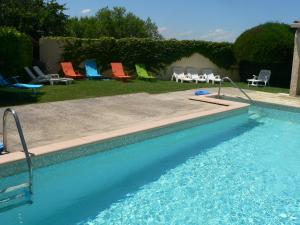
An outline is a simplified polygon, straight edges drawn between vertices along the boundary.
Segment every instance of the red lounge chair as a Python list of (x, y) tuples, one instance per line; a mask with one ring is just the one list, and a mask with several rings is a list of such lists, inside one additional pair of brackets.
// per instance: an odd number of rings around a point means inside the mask
[(76, 79), (83, 79), (84, 77), (85, 76), (81, 74), (77, 71), (74, 71), (73, 67), (71, 62), (62, 62), (61, 65), (62, 69), (64, 73), (65, 77)]
[(132, 77), (126, 74), (125, 74), (122, 63), (111, 63), (112, 71), (112, 76), (116, 78), (117, 79), (125, 80), (132, 79)]

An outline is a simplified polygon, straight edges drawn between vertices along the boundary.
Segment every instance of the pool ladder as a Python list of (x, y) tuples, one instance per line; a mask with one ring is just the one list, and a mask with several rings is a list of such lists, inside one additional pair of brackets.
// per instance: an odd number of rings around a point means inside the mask
[(252, 112), (249, 113), (250, 117), (250, 118), (257, 119), (265, 116), (265, 112), (263, 112), (262, 108), (253, 100), (252, 99), (247, 93), (234, 82), (232, 80), (230, 77), (224, 77), (221, 80), (220, 84), (219, 82), (218, 97), (219, 98), (221, 98), (221, 90), (222, 82), (226, 80), (228, 80), (231, 84), (233, 86), (239, 90), (249, 101), (252, 106), (253, 109)]
[(245, 91), (241, 88), (234, 82), (232, 80), (230, 77), (223, 77), (221, 80), (221, 82), (219, 82), (218, 97), (219, 99), (220, 97), (222, 82), (226, 80), (227, 80), (236, 88), (242, 93), (246, 96), (246, 98), (252, 103), (250, 104), (255, 104), (255, 103)]
[[(12, 108), (8, 108), (4, 111), (3, 118), (3, 144), (0, 146), (3, 148), (3, 152), (8, 152), (7, 145), (7, 115), (12, 114), (16, 124), (17, 129), (21, 142), (26, 159), (26, 161), (28, 168), (28, 181), (14, 186), (7, 187), (3, 189), (0, 189), (0, 212), (6, 211), (10, 209), (15, 208), (27, 204), (33, 204), (32, 197), (33, 193), (32, 189), (33, 179), (33, 173), (31, 157), (29, 152), (27, 146), (22, 129), (19, 118), (16, 112)], [(0, 157), (1, 159), (1, 154)]]

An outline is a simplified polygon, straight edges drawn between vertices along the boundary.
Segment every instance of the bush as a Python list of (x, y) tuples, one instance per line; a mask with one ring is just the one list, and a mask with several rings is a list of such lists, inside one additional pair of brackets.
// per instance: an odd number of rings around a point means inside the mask
[(18, 75), (18, 73), (23, 73), (23, 67), (26, 66), (31, 65), (32, 61), (32, 53), (33, 55), (32, 43), (29, 37), (26, 35), (17, 31), (16, 29), (12, 28), (4, 27), (0, 27), (0, 72), (8, 76)]
[(134, 65), (137, 63), (143, 63), (147, 65), (147, 68), (153, 71), (164, 68), (167, 65), (184, 57), (188, 57), (195, 53), (201, 54), (208, 58), (217, 65), (226, 69), (235, 63), (234, 56), (231, 43), (217, 43), (201, 41), (189, 41), (167, 40), (162, 40), (131, 38), (117, 39), (111, 38), (89, 39), (65, 38), (56, 38), (66, 42), (65, 48), (63, 56), (63, 60), (71, 61), (77, 65), (86, 59), (95, 58), (100, 66), (104, 69), (108, 68), (110, 62), (117, 61), (123, 62), (129, 70), (134, 70)]
[(244, 32), (236, 41), (234, 45), (234, 53), (240, 67), (240, 74), (241, 80), (245, 80), (253, 75), (258, 73), (261, 69), (268, 69), (272, 70), (272, 73), (270, 81), (271, 85), (277, 86), (288, 87), (290, 82), (292, 63), (294, 40), (294, 34), (292, 29), (287, 24), (273, 23), (266, 23), (253, 28)]

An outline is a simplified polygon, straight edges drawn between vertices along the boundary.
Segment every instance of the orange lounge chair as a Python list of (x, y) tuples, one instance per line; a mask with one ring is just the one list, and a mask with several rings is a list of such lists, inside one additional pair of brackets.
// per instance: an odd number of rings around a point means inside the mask
[(132, 79), (132, 77), (126, 74), (124, 71), (122, 63), (111, 63), (112, 71), (112, 76), (116, 78), (117, 79), (125, 80)]
[(71, 62), (63, 62), (61, 63), (60, 63), (65, 76), (66, 77), (76, 79), (83, 79), (84, 77), (85, 76), (81, 74), (77, 71), (74, 71), (73, 66)]

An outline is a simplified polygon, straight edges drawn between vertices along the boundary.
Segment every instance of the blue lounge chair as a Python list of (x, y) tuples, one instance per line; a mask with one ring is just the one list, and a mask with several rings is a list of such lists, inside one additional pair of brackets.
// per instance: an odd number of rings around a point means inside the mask
[(0, 155), (4, 149), (4, 146), (2, 142), (0, 142)]
[(89, 79), (100, 79), (104, 78), (100, 73), (98, 69), (97, 70), (97, 65), (95, 60), (89, 60), (85, 61), (85, 63), (86, 77)]
[(0, 74), (0, 86), (16, 88), (21, 89), (30, 89), (35, 92), (37, 88), (38, 89), (40, 88), (44, 85), (30, 84), (18, 83), (17, 79), (16, 78), (16, 77), (11, 78), (13, 79), (17, 82), (16, 83), (12, 83), (7, 80)]

